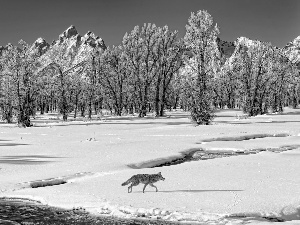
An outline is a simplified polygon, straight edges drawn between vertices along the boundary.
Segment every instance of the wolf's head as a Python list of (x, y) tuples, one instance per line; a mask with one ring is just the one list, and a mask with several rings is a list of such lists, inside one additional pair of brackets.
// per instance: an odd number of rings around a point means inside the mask
[(161, 172), (158, 173), (159, 177), (160, 180), (165, 180), (165, 179), (161, 174)]

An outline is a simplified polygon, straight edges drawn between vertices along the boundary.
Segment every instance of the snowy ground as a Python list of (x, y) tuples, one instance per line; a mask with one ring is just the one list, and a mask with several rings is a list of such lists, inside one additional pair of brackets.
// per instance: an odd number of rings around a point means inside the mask
[[(0, 197), (8, 196), (35, 199), (47, 204), (67, 208), (75, 208), (82, 207), (95, 214), (129, 217), (161, 218), (167, 220), (197, 222), (204, 224), (269, 224), (271, 220), (285, 220), (287, 224), (300, 224), (300, 125), (300, 111), (286, 108), (283, 115), (275, 114), (260, 116), (254, 118), (238, 119), (236, 115), (242, 115), (240, 111), (226, 110), (218, 112), (213, 125), (194, 127), (184, 112), (172, 112), (170, 118), (156, 118), (150, 117), (141, 119), (133, 117), (117, 118), (108, 118), (100, 120), (84, 121), (58, 122), (55, 115), (50, 114), (45, 117), (37, 118), (33, 122), (35, 126), (30, 128), (19, 128), (14, 125), (0, 124)], [(197, 149), (218, 152), (229, 152), (236, 151), (251, 152), (260, 151), (260, 153), (190, 162), (166, 167), (148, 168), (179, 157), (184, 153)], [(127, 193), (127, 188), (120, 185), (134, 174), (161, 172), (165, 180), (155, 184), (160, 192), (148, 186), (143, 194), (141, 185), (133, 187), (133, 193)], [(30, 188), (53, 183), (65, 183), (60, 185), (35, 188)]]

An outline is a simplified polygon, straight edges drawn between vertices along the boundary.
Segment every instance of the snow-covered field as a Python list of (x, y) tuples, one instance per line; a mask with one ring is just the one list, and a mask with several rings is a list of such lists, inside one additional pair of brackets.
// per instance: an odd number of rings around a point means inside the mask
[[(14, 125), (0, 124), (0, 197), (8, 197), (31, 198), (53, 206), (68, 208), (82, 207), (95, 214), (129, 217), (159, 218), (176, 221), (199, 222), (203, 224), (269, 224), (271, 220), (284, 220), (286, 224), (300, 224), (300, 110), (286, 108), (284, 114), (272, 114), (237, 120), (237, 115), (241, 115), (241, 111), (229, 110), (219, 111), (212, 126), (193, 126), (188, 118), (188, 114), (180, 111), (168, 113), (172, 117), (166, 118), (157, 118), (149, 117), (141, 119), (135, 117), (107, 118), (103, 120), (58, 122), (54, 114), (32, 120), (35, 126), (30, 128), (19, 128)], [(216, 152), (256, 152), (260, 153), (188, 162), (172, 166), (148, 168), (166, 161), (180, 157), (187, 151), (201, 149)], [(159, 193), (149, 185), (142, 194), (143, 185), (135, 186), (132, 193), (127, 193), (127, 188), (120, 185), (134, 174), (161, 172), (165, 180), (154, 184), (158, 187)], [(32, 188), (52, 183), (65, 183), (60, 185)]]

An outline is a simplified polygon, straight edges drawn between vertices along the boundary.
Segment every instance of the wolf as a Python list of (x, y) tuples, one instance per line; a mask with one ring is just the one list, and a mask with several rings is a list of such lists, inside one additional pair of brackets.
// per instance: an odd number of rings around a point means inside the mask
[(158, 191), (157, 187), (154, 185), (152, 184), (160, 180), (165, 180), (165, 179), (161, 174), (161, 172), (160, 172), (156, 174), (138, 174), (133, 176), (129, 179), (126, 182), (122, 183), (122, 186), (128, 185), (130, 182), (131, 184), (128, 188), (128, 193), (131, 193), (132, 191), (132, 187), (135, 186), (136, 186), (141, 183), (145, 184), (143, 190), (143, 194), (145, 189), (148, 184), (151, 186), (156, 188), (156, 192)]

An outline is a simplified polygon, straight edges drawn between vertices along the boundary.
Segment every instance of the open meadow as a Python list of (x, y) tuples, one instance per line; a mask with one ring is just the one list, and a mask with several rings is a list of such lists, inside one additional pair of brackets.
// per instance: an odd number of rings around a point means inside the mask
[[(29, 128), (19, 128), (15, 125), (0, 124), (0, 197), (29, 198), (48, 205), (71, 209), (83, 209), (96, 215), (111, 215), (124, 218), (141, 218), (196, 222), (207, 224), (241, 224), (245, 223), (266, 224), (277, 221), (296, 224), (300, 217), (300, 125), (300, 109), (285, 108), (284, 114), (272, 114), (243, 118), (241, 110), (219, 110), (212, 125), (204, 126), (194, 126), (188, 118), (188, 113), (180, 111), (167, 112), (168, 117), (158, 118), (152, 117), (138, 118), (133, 116), (123, 117), (111, 117), (107, 116), (89, 121), (80, 120), (64, 122), (59, 121), (56, 114), (47, 114), (32, 120), (34, 126)], [(161, 172), (165, 180), (157, 182), (158, 192), (152, 186), (148, 186), (143, 194), (143, 185), (134, 186), (132, 193), (127, 193), (127, 188), (120, 185), (135, 174), (152, 174)], [(169, 164), (169, 166), (155, 166)]]

